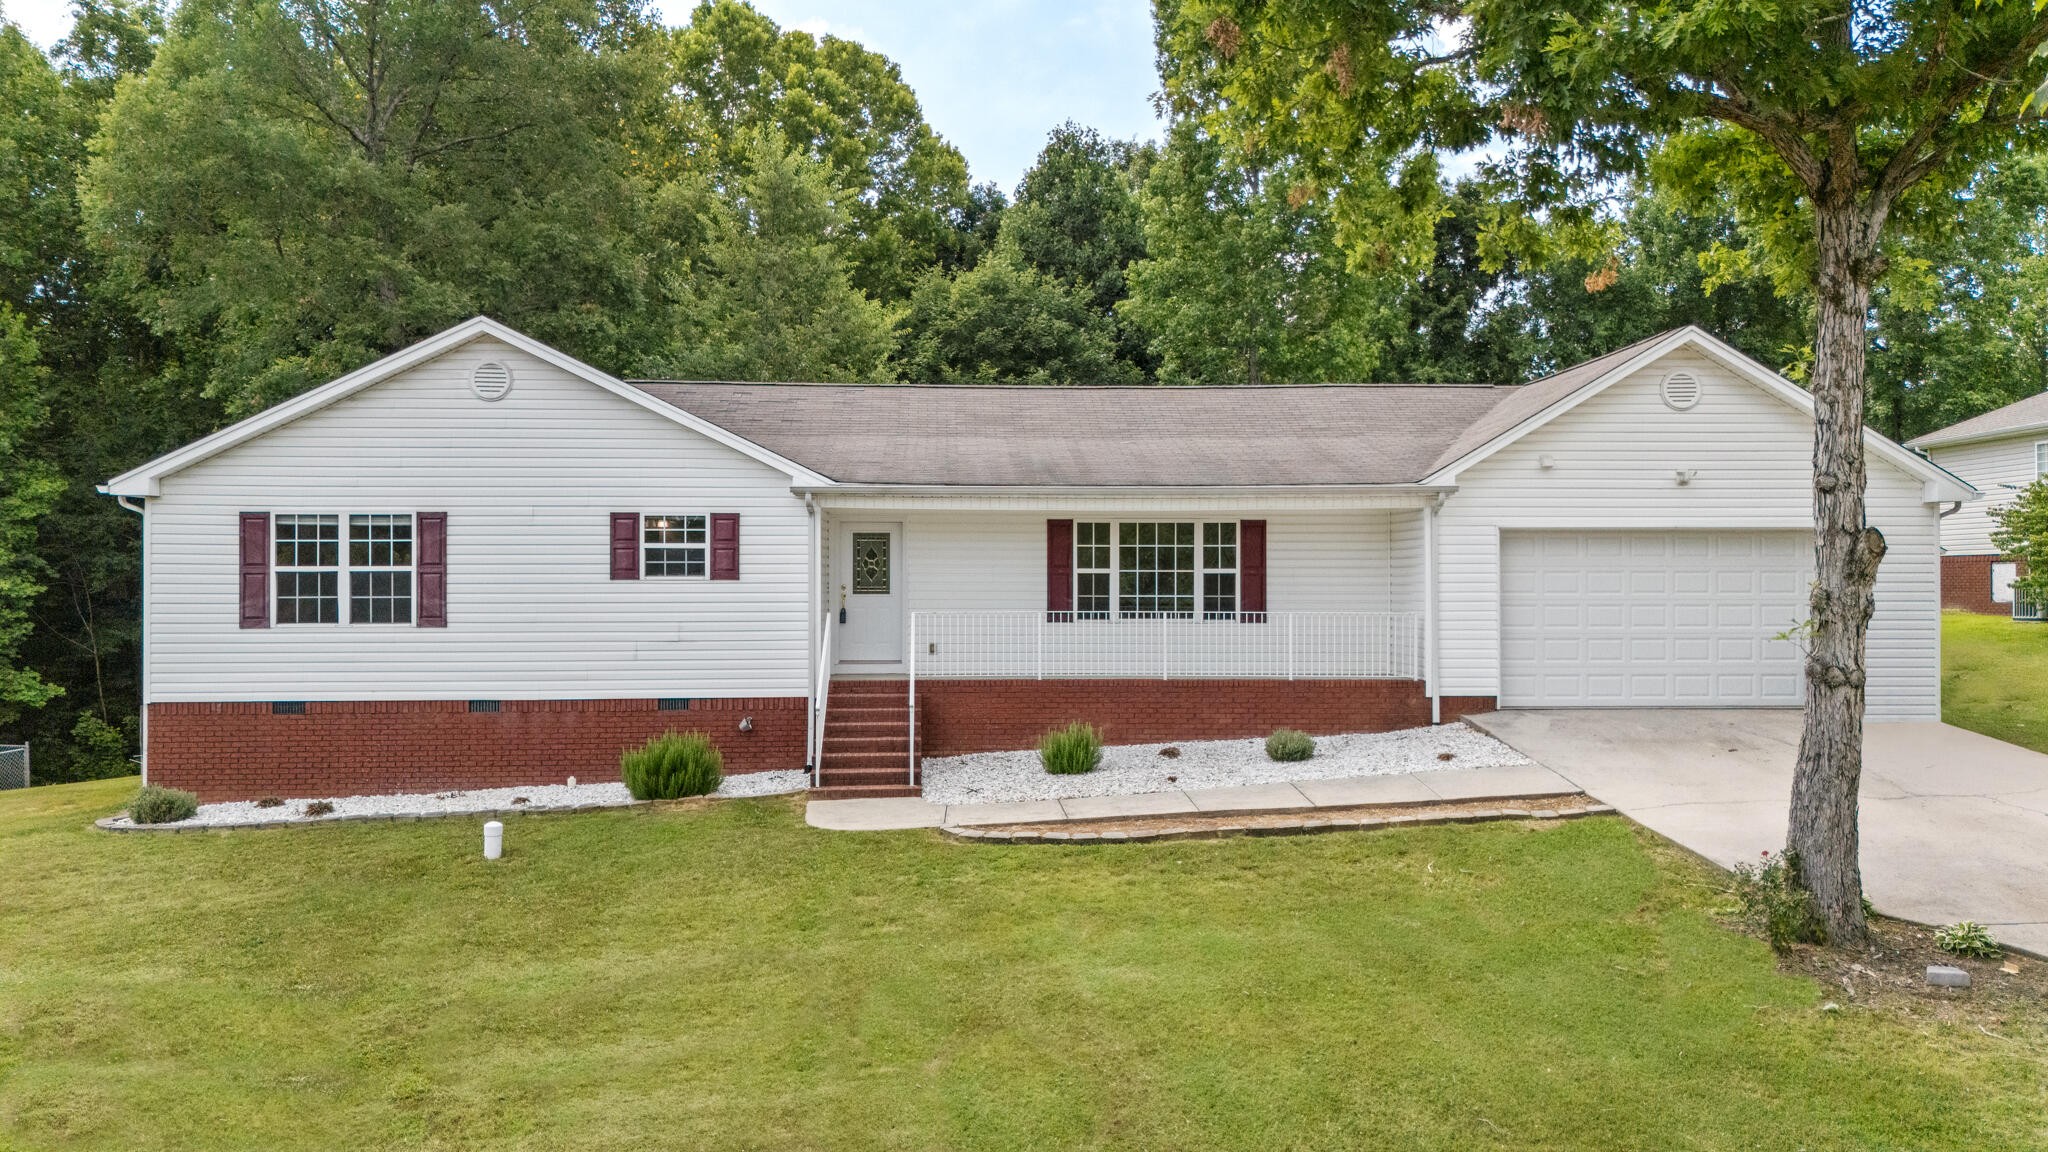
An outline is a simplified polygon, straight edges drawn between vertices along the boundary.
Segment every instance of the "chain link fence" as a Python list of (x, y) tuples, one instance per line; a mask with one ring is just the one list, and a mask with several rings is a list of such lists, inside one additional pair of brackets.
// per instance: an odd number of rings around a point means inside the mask
[(25, 745), (0, 745), (0, 790), (26, 788), (30, 781), (30, 770), (29, 747)]

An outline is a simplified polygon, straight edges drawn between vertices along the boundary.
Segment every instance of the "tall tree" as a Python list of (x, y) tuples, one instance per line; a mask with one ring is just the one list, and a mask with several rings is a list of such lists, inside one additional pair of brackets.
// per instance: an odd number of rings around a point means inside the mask
[(1150, 334), (1161, 383), (1260, 384), (1363, 379), (1375, 366), (1392, 313), (1380, 281), (1350, 274), (1323, 196), (1286, 169), (1273, 169), (1245, 159), (1190, 119), (1176, 124), (1146, 183), (1144, 197), (1147, 256), (1127, 268), (1131, 294), (1119, 307), (1120, 315)]
[(712, 203), (708, 242), (699, 261), (682, 274), (675, 349), (655, 367), (663, 374), (691, 378), (814, 382), (871, 381), (886, 378), (884, 362), (891, 345), (888, 313), (853, 286), (837, 238), (851, 223), (843, 202), (853, 197), (831, 186), (829, 169), (798, 151), (791, 151), (771, 128), (747, 149), (752, 167), (732, 197)]
[[(24, 319), (7, 304), (0, 304), (0, 732), (11, 734), (24, 713), (39, 708), (63, 693), (63, 687), (48, 681), (20, 662), (20, 652), (31, 629), (30, 608), (44, 590), (45, 567), (33, 549), (37, 521), (54, 505), (64, 483), (56, 471), (32, 452), (30, 440), (41, 431), (49, 410), (44, 392), (47, 373)], [(19, 33), (11, 28), (0, 29), (0, 40)]]
[(1878, 5), (1829, 0), (1760, 4), (1707, 0), (1531, 2), (1527, 0), (1314, 0), (1282, 6), (1259, 0), (1161, 0), (1161, 54), (1170, 100), (1203, 113), (1215, 129), (1296, 155), (1339, 187), (1340, 217), (1355, 252), (1415, 238), (1434, 213), (1437, 150), (1480, 145), (1498, 127), (1506, 153), (1494, 169), (1519, 191), (1518, 212), (1504, 212), (1490, 232), (1502, 248), (1589, 247), (1607, 234), (1598, 210), (1616, 179), (1638, 175), (1661, 140), (1683, 157), (1675, 171), (1727, 200), (1775, 269), (1811, 284), (1816, 307), (1813, 349), (1815, 580), (1806, 671), (1806, 718), (1795, 771), (1787, 842), (1829, 934), (1847, 944), (1864, 939), (1857, 824), (1867, 629), (1884, 538), (1864, 522), (1863, 416), (1870, 298), (1897, 240), (2015, 138), (2043, 135), (2027, 104), (2048, 68), (2037, 52), (2048, 37), (2048, 17), (2024, 0), (1902, 0)]
[(1091, 306), (1113, 321), (1119, 354), (1142, 373), (1153, 370), (1144, 335), (1128, 323), (1115, 320), (1117, 305), (1128, 296), (1127, 269), (1145, 254), (1144, 222), (1138, 191), (1155, 157), (1154, 148), (1106, 138), (1097, 131), (1069, 122), (1053, 130), (1035, 162), (1020, 181), (1015, 205), (1004, 215), (1004, 235), (1026, 265), (1080, 290)]
[(916, 289), (899, 324), (898, 373), (913, 383), (1134, 384), (1143, 380), (1136, 366), (1118, 357), (1115, 323), (1080, 288), (1027, 265), (1006, 237), (996, 251), (956, 277), (934, 270)]
[(987, 206), (970, 193), (965, 160), (927, 125), (918, 102), (894, 63), (854, 41), (781, 28), (743, 0), (703, 0), (671, 38), (667, 80), (671, 93), (669, 146), (678, 164), (701, 163), (728, 182), (748, 167), (747, 148), (770, 128), (795, 148), (828, 168), (833, 184), (853, 194), (846, 202), (851, 224), (843, 235), (856, 286), (881, 300), (901, 300), (924, 268), (937, 264), (970, 264), (978, 212)]
[(420, 0), (187, 0), (144, 79), (118, 88), (82, 191), (89, 226), (104, 258), (105, 284), (178, 350), (173, 371), (242, 412), (264, 407), (477, 312), (489, 312), (594, 361), (628, 360), (658, 334), (644, 328), (647, 273), (635, 250), (637, 191), (629, 180), (619, 122), (650, 95), (651, 61), (633, 49), (647, 28), (628, 0), (542, 0), (511, 8)]

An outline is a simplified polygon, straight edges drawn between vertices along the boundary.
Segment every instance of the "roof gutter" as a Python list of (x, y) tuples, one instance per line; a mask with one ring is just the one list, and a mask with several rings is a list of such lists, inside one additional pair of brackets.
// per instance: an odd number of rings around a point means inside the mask
[(1392, 484), (1271, 485), (979, 485), (838, 483), (829, 485), (792, 484), (792, 492), (803, 495), (908, 496), (1221, 496), (1374, 494), (1379, 495), (1447, 495), (1458, 490), (1455, 484), (1396, 483)]

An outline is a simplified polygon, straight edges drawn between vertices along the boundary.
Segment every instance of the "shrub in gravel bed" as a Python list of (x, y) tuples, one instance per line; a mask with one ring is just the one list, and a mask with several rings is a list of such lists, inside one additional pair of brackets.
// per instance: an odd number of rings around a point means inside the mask
[(1098, 730), (1090, 724), (1075, 722), (1064, 728), (1046, 733), (1040, 740), (1039, 751), (1040, 760), (1046, 772), (1056, 775), (1076, 775), (1093, 771), (1099, 764), (1101, 757), (1101, 740)]
[(621, 755), (621, 775), (630, 793), (637, 800), (673, 799), (710, 794), (723, 782), (722, 755), (707, 736), (694, 732), (681, 734), (671, 731)]
[(144, 786), (130, 806), (130, 819), (137, 824), (162, 824), (183, 821), (195, 815), (198, 807), (197, 796), (191, 792), (155, 786)]
[(1281, 762), (1308, 761), (1315, 753), (1314, 739), (1302, 731), (1283, 728), (1275, 731), (1266, 739), (1265, 750), (1270, 760)]
[(270, 808), (281, 807), (284, 803), (283, 799), (276, 797), (264, 797), (255, 801), (255, 807), (265, 809)]
[(310, 817), (322, 816), (332, 814), (335, 810), (335, 806), (329, 801), (322, 800), (308, 803), (303, 810), (303, 815)]

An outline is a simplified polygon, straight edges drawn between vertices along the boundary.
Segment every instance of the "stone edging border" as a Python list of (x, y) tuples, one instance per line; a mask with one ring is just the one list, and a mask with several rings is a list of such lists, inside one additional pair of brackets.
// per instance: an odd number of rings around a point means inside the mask
[(1573, 809), (1539, 810), (1507, 807), (1446, 813), (1366, 817), (1317, 817), (1314, 810), (1303, 811), (1299, 820), (1259, 825), (1244, 824), (1201, 827), (1163, 827), (1155, 831), (1126, 832), (1122, 831), (1097, 832), (1053, 830), (1041, 831), (988, 831), (972, 827), (944, 826), (939, 831), (956, 838), (981, 843), (1040, 844), (1132, 843), (1174, 840), (1218, 839), (1237, 836), (1281, 836), (1486, 822), (1519, 819), (1566, 819), (1613, 813), (1614, 807), (1594, 802)]
[(709, 802), (771, 798), (799, 793), (767, 793), (761, 796), (693, 797), (675, 800), (631, 800), (623, 804), (585, 804), (566, 806), (513, 806), (462, 811), (383, 814), (343, 814), (244, 824), (190, 824), (180, 823), (143, 825), (114, 823), (121, 814), (101, 818), (93, 822), (95, 828), (112, 833), (188, 833), (256, 831), (355, 822), (408, 822), (464, 818), (492, 818), (510, 815), (545, 815), (652, 808), (678, 807)]

